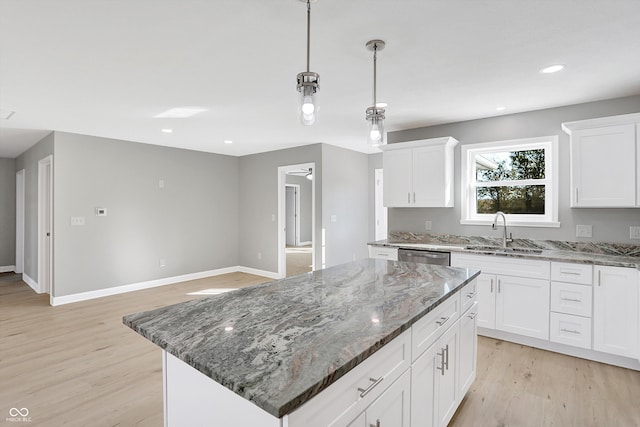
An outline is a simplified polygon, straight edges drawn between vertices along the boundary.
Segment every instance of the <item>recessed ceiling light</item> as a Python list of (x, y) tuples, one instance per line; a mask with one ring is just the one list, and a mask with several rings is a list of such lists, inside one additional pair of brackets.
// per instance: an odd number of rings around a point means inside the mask
[(4, 110), (0, 109), (0, 119), (8, 120), (15, 112), (13, 111)]
[(560, 71), (565, 68), (565, 65), (561, 64), (555, 64), (557, 65), (552, 65), (544, 68), (540, 70), (541, 73), (548, 74), (554, 73)]
[(504, 106), (498, 106), (494, 109), (496, 109), (496, 111), (502, 111), (506, 110), (506, 107)]
[(176, 107), (178, 108), (173, 108), (154, 116), (156, 118), (187, 118), (203, 112), (208, 110), (203, 108), (197, 107)]
[(231, 144), (234, 142), (231, 140), (224, 140), (224, 144)]
[(171, 133), (174, 131), (171, 129), (161, 129), (161, 132), (166, 133)]

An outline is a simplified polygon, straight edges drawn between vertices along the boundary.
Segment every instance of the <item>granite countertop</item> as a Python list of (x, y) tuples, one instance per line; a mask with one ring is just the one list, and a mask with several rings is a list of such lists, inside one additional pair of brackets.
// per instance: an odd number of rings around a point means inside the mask
[(295, 410), (397, 336), (479, 274), (479, 270), (426, 265), (383, 260), (365, 259), (359, 261), (188, 302), (125, 316), (123, 322), (138, 333), (214, 380), (278, 418)]
[(508, 245), (513, 248), (539, 249), (542, 253), (499, 252), (485, 249), (481, 247), (502, 246), (502, 238), (474, 236), (466, 236), (396, 232), (391, 232), (388, 239), (369, 243), (370, 245), (441, 251), (470, 253), (497, 256), (515, 257), (564, 262), (624, 267), (640, 269), (640, 246), (636, 245), (599, 242), (574, 242), (545, 240), (517, 239)]

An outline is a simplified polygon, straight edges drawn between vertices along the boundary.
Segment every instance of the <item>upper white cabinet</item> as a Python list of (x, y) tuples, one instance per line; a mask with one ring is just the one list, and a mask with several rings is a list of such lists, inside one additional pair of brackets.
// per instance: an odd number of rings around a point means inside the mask
[(638, 134), (640, 119), (640, 113), (564, 123), (561, 128), (571, 136), (571, 207), (640, 207), (640, 178), (637, 173), (640, 163), (640, 146)]
[(457, 140), (451, 137), (440, 138), (384, 145), (380, 147), (383, 151), (384, 189), (384, 205), (388, 207), (454, 207), (454, 147), (458, 144)]

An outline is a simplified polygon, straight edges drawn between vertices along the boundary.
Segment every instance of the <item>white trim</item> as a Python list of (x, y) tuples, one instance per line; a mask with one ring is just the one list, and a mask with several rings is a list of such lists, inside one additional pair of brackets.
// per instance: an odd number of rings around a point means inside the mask
[(181, 282), (193, 280), (220, 275), (239, 271), (239, 267), (228, 267), (219, 269), (187, 274), (178, 276), (164, 278), (142, 282), (85, 292), (57, 297), (52, 297), (51, 305), (54, 306), (109, 296), (129, 292), (151, 288), (173, 284)]
[(573, 131), (604, 127), (640, 123), (640, 113), (628, 114), (615, 116), (605, 117), (562, 123), (562, 130), (569, 135), (571, 135)]
[(8, 266), (0, 266), (0, 273), (11, 272), (16, 272), (16, 266), (14, 265), (10, 265)]
[[(53, 297), (54, 294), (53, 289), (53, 155), (49, 155), (42, 159), (38, 163), (38, 190), (37, 201), (38, 207), (37, 228), (38, 232), (37, 239), (38, 247), (37, 251), (38, 261), (38, 280), (41, 292), (48, 293)], [(49, 244), (49, 253), (46, 261), (48, 264), (48, 277), (44, 277), (43, 267), (45, 260), (45, 244)], [(48, 211), (48, 218), (45, 218), (44, 213), (45, 194), (49, 196)], [(45, 231), (45, 221), (48, 221), (49, 230)], [(48, 176), (43, 175), (48, 167)], [(46, 232), (50, 233), (47, 240)], [(44, 188), (46, 184), (49, 188)]]
[(24, 261), (25, 213), (25, 169), (22, 169), (16, 173), (16, 228), (15, 251), (15, 255), (16, 273), (24, 273)]
[[(294, 246), (300, 246), (299, 239), (300, 241), (300, 199), (301, 197), (300, 192), (300, 188), (301, 188), (299, 184), (291, 184), (285, 183), (285, 204), (286, 202), (286, 188), (289, 187), (294, 188), (295, 215), (294, 224), (295, 231), (294, 240)], [(286, 220), (286, 208), (285, 210), (285, 222)], [(285, 236), (286, 239), (286, 233)]]
[(168, 397), (167, 392), (168, 394), (167, 381), (167, 352), (163, 350), (162, 352), (163, 380), (163, 411), (164, 427), (168, 427)]
[(274, 279), (280, 279), (286, 277), (283, 275), (279, 275), (278, 273), (274, 272), (247, 267), (242, 266), (238, 266), (236, 271), (239, 272), (255, 275), (269, 278)]
[[(545, 152), (545, 180), (535, 180), (540, 184), (545, 185), (546, 192), (545, 199), (545, 215), (506, 215), (508, 222), (510, 226), (537, 227), (559, 227), (558, 215), (559, 173), (559, 139), (557, 135), (548, 136), (463, 145), (461, 149), (461, 173), (460, 177), (461, 195), (461, 216), (460, 223), (464, 225), (486, 225), (492, 223), (494, 214), (475, 214), (475, 173), (476, 161), (472, 157), (483, 152), (504, 151), (518, 151), (527, 149), (544, 148)], [(535, 183), (530, 180), (512, 181), (505, 184), (518, 185)], [(502, 182), (498, 182), (487, 185), (502, 184)]]
[(312, 244), (312, 242), (310, 241), (301, 241), (300, 243), (299, 241), (299, 246), (307, 246)]
[(42, 293), (40, 289), (40, 287), (38, 283), (25, 273), (23, 273), (22, 276), (22, 281), (26, 283), (28, 285), (37, 293)]

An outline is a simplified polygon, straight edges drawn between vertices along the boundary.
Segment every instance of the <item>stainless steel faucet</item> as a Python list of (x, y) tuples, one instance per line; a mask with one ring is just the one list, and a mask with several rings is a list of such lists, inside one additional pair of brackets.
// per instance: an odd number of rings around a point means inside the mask
[(498, 211), (495, 215), (494, 220), (493, 218), (492, 228), (493, 230), (497, 230), (497, 222), (499, 217), (502, 217), (503, 223), (504, 232), (503, 237), (503, 245), (502, 243), (503, 248), (507, 248), (508, 244), (509, 243), (513, 242), (512, 234), (510, 233), (509, 232), (509, 237), (507, 237), (507, 221), (504, 213), (500, 211)]

